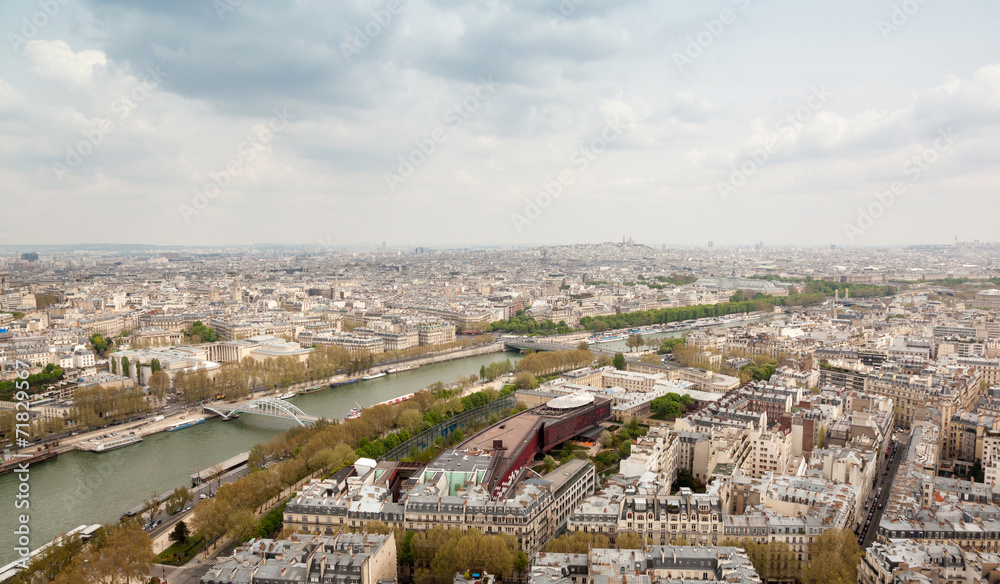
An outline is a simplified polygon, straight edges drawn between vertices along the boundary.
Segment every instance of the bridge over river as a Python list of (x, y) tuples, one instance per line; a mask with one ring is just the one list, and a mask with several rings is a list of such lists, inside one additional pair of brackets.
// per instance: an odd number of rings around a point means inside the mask
[[(550, 351), (571, 350), (577, 348), (577, 343), (566, 344), (548, 341), (536, 341), (528, 339), (505, 339), (504, 344), (506, 348), (519, 350)], [(599, 348), (591, 344), (589, 350), (596, 355), (605, 354), (614, 357), (617, 351)]]
[(204, 406), (203, 410), (216, 414), (227, 420), (237, 417), (242, 413), (247, 414), (255, 414), (286, 419), (292, 419), (302, 426), (306, 426), (316, 422), (318, 418), (307, 414), (297, 407), (282, 399), (270, 397), (265, 397), (242, 403), (232, 408), (221, 405)]

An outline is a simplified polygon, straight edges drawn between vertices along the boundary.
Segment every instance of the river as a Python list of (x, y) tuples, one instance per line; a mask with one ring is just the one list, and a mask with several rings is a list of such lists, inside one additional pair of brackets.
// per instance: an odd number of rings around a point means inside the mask
[[(721, 329), (738, 327), (753, 323), (761, 322), (775, 318), (783, 315), (779, 314), (769, 314), (749, 320), (736, 321), (711, 327)], [(593, 347), (608, 350), (619, 351), (627, 353), (631, 350), (626, 345), (626, 340), (620, 340), (601, 343), (593, 343)], [(645, 339), (655, 339), (678, 338), (695, 329), (680, 329), (678, 330), (662, 333), (642, 334)], [(646, 347), (642, 347), (639, 349), (646, 349)], [(709, 330), (707, 329), (697, 329), (698, 330)]]
[[(233, 456), (291, 427), (294, 421), (245, 414), (227, 423), (217, 418), (176, 432), (164, 432), (147, 437), (141, 443), (105, 453), (71, 452), (60, 455), (56, 460), (29, 467), (31, 548), (36, 548), (62, 533), (81, 525), (114, 522), (127, 510), (140, 504), (151, 495), (190, 485), (190, 474)], [(494, 353), (423, 366), (417, 369), (292, 398), (288, 400), (309, 415), (339, 420), (357, 404), (367, 406), (422, 389), (436, 381), (453, 382), (460, 376), (478, 375), (481, 365), (508, 358), (515, 364), (521, 357), (514, 353)], [(16, 560), (14, 527), (18, 516), (27, 511), (15, 508), (19, 474), (0, 475), (0, 566)]]

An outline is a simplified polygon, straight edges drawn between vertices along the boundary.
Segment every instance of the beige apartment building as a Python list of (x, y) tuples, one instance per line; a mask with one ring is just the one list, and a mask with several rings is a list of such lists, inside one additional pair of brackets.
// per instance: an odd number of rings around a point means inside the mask
[(879, 371), (869, 375), (867, 382), (867, 391), (892, 398), (896, 408), (896, 422), (905, 427), (910, 427), (916, 415), (921, 414), (929, 407), (937, 408), (941, 413), (943, 423), (946, 427), (955, 413), (973, 410), (978, 399), (980, 390), (980, 374), (973, 368), (964, 369), (955, 375), (929, 375), (923, 376), (904, 373), (886, 367)]

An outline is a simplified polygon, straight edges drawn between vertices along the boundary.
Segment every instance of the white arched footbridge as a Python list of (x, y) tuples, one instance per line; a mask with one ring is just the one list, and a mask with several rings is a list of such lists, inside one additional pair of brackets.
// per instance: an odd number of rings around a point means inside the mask
[(302, 410), (282, 399), (266, 397), (246, 402), (234, 408), (228, 408), (220, 405), (212, 406), (204, 406), (204, 410), (212, 412), (227, 420), (241, 413), (254, 414), (295, 420), (299, 425), (305, 426), (314, 422), (318, 419), (305, 414)]

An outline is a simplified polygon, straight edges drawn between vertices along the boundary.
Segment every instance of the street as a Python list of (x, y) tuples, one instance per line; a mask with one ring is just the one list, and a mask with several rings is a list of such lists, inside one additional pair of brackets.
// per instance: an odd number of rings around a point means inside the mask
[(869, 511), (866, 517), (865, 523), (859, 526), (859, 542), (862, 549), (871, 545), (877, 535), (878, 525), (891, 491), (892, 484), (901, 461), (905, 455), (908, 444), (908, 433), (904, 431), (896, 431), (894, 437), (892, 456), (888, 457), (879, 473), (875, 484), (865, 504)]

